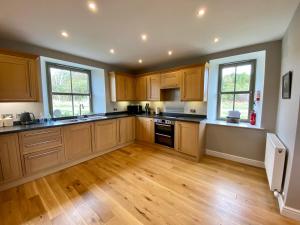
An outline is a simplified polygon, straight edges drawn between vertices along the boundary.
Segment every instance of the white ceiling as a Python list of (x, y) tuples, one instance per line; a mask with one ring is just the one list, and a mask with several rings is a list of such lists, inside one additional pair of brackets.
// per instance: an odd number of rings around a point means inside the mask
[[(16, 40), (97, 60), (107, 63), (126, 66), (132, 69), (138, 69), (143, 67), (166, 62), (179, 58), (202, 55), (252, 44), (281, 39), (298, 5), (300, 0), (155, 0), (95, 0), (99, 9), (97, 13), (91, 13), (87, 7), (87, 0), (1, 0), (0, 15), (0, 37)], [(202, 18), (196, 17), (197, 9), (206, 7), (206, 15)], [(60, 34), (62, 30), (66, 30), (70, 35), (69, 39), (62, 38)], [(148, 41), (143, 43), (140, 37), (142, 33), (148, 33)], [(171, 57), (166, 54), (170, 48), (175, 52)], [(220, 37), (220, 42), (216, 44), (212, 42), (215, 37)], [(117, 52), (113, 55), (108, 52), (112, 47)], [(143, 59), (143, 64), (138, 64), (138, 58)]]

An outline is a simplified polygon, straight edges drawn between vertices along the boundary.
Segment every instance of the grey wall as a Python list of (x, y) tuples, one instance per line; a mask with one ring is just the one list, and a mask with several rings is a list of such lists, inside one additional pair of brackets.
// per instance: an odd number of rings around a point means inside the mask
[(300, 209), (300, 181), (299, 177), (300, 165), (300, 119), (299, 110), (300, 88), (300, 36), (300, 5), (295, 14), (283, 39), (282, 50), (282, 69), (281, 73), (282, 75), (291, 70), (293, 73), (292, 94), (291, 99), (281, 99), (281, 95), (279, 95), (277, 125), (276, 130), (279, 137), (281, 139), (288, 149), (288, 161), (284, 186), (285, 200), (286, 205), (293, 208)]
[(239, 48), (230, 50), (207, 55), (203, 56), (198, 56), (189, 58), (181, 59), (172, 62), (172, 63), (157, 65), (134, 72), (137, 74), (161, 70), (170, 68), (178, 66), (190, 65), (195, 64), (204, 63), (210, 60), (215, 59), (227, 57), (237, 55), (266, 50), (265, 79), (265, 84), (263, 96), (264, 96), (264, 103), (262, 109), (262, 113), (261, 126), (270, 131), (275, 131), (276, 126), (277, 106), (278, 96), (279, 92), (279, 88), (281, 69), (281, 49), (282, 45), (281, 40), (276, 41), (258, 44)]
[(208, 124), (206, 132), (207, 132), (206, 137), (206, 149), (228, 154), (245, 158), (260, 161), (264, 161), (265, 149), (266, 135), (264, 130), (261, 130), (245, 128), (232, 127), (216, 125), (212, 125)]

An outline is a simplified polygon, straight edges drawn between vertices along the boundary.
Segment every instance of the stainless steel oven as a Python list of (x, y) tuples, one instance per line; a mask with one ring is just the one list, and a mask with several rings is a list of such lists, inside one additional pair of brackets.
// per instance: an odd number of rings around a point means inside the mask
[(155, 119), (155, 143), (167, 146), (173, 148), (174, 148), (174, 129), (175, 121), (162, 119)]

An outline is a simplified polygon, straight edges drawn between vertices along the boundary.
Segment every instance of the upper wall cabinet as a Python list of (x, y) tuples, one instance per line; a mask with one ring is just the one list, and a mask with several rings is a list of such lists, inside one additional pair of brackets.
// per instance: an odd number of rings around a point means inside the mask
[(126, 101), (135, 100), (135, 92), (134, 88), (135, 84), (135, 79), (131, 76), (127, 74), (123, 73), (115, 72), (111, 72), (109, 73), (110, 77), (110, 83), (111, 99), (113, 102), (120, 101)]
[(181, 100), (184, 101), (203, 101), (204, 91), (204, 66), (197, 66), (199, 67), (195, 67), (184, 69), (182, 74), (181, 91)]
[(136, 78), (135, 84), (136, 86), (135, 85), (136, 100), (141, 101), (145, 101), (147, 98), (147, 77), (145, 76), (140, 76)]
[(152, 74), (154, 75), (147, 76), (147, 100), (154, 101), (159, 101), (160, 99), (160, 78), (159, 74)]
[(37, 57), (32, 57), (20, 55), (10, 55), (6, 52), (2, 54), (0, 51), (0, 102), (30, 101), (38, 101), (38, 80), (37, 76), (38, 72), (37, 62)]
[(180, 84), (181, 74), (182, 74), (181, 70), (178, 70), (176, 71), (164, 73), (161, 74), (161, 89), (176, 88), (180, 88)]

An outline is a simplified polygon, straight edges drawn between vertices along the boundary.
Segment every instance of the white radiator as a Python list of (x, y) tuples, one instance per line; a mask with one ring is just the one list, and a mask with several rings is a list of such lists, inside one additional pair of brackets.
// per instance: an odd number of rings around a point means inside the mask
[(271, 192), (272, 191), (281, 192), (283, 176), (284, 168), (286, 153), (286, 149), (284, 146), (275, 134), (271, 133), (267, 133), (266, 147), (265, 160), (265, 166), (268, 179)]

